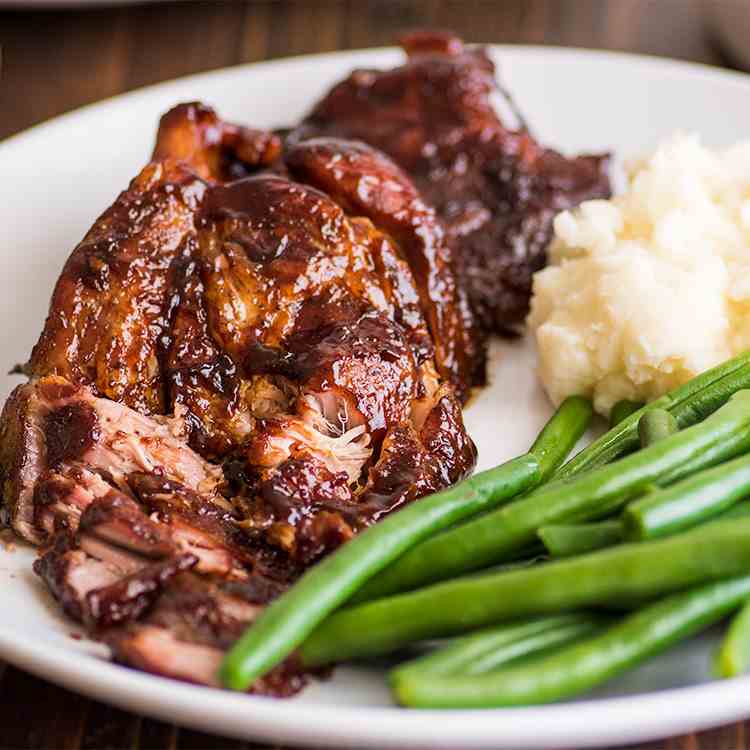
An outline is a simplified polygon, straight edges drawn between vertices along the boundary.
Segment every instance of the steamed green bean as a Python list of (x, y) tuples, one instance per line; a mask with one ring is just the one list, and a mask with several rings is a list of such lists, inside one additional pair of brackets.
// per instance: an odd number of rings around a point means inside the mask
[(644, 403), (625, 399), (616, 403), (611, 410), (609, 420), (611, 429), (620, 423), (629, 416), (643, 408)]
[(418, 671), (425, 674), (451, 674), (470, 675), (486, 673), (515, 660), (571, 641), (589, 634), (607, 621), (600, 615), (572, 613), (498, 625), (457, 639), (451, 643), (426, 655), (399, 665), (395, 671), (401, 674)]
[(556, 474), (556, 478), (568, 478), (610, 462), (637, 447), (639, 442), (638, 425), (641, 416), (650, 408), (664, 408), (671, 412), (681, 429), (697, 423), (725, 403), (733, 393), (750, 386), (750, 352), (746, 352), (707, 371), (631, 414), (567, 462)]
[(636, 453), (563, 482), (552, 482), (505, 506), (433, 537), (410, 549), (394, 564), (367, 583), (355, 596), (354, 601), (363, 601), (415, 588), (430, 582), (446, 579), (507, 560), (535, 540), (538, 529), (551, 524), (584, 522), (601, 515), (604, 508), (608, 510), (635, 497), (668, 472), (676, 480), (685, 466), (698, 470), (750, 449), (750, 390), (737, 393), (723, 406), (702, 422), (668, 437)]
[(745, 603), (741, 610), (733, 618), (715, 657), (715, 670), (718, 676), (728, 678), (738, 676), (745, 673), (750, 667), (750, 603)]
[(625, 537), (631, 540), (641, 540), (670, 535), (717, 516), (737, 502), (750, 495), (750, 455), (746, 455), (697, 473), (666, 488), (652, 491), (628, 505), (623, 514)]
[(491, 673), (479, 675), (445, 675), (396, 670), (391, 676), (391, 687), (398, 702), (407, 706), (427, 708), (475, 708), (539, 704), (577, 696), (599, 685), (720, 620), (750, 596), (750, 576), (745, 576), (709, 584), (683, 593), (679, 593), (626, 617), (619, 623), (601, 633), (575, 642), (558, 650)]
[(553, 614), (622, 601), (641, 601), (711, 581), (750, 572), (750, 518), (717, 521), (666, 539), (617, 546), (578, 557), (568, 558), (520, 570), (462, 578), (344, 609), (334, 614), (317, 628), (299, 650), (306, 665), (317, 665), (389, 652), (414, 641), (453, 635), (516, 618)]
[(594, 412), (590, 401), (581, 397), (575, 396), (565, 399), (553, 416), (544, 427), (529, 451), (533, 455), (537, 457), (540, 465), (541, 482), (543, 482), (557, 470), (583, 435), (590, 424)]
[(538, 529), (538, 535), (546, 549), (552, 557), (567, 557), (584, 553), (611, 546), (623, 540), (623, 530), (622, 523), (617, 519), (588, 524), (550, 525)]
[(668, 410), (657, 408), (650, 408), (641, 417), (638, 424), (638, 429), (641, 446), (646, 447), (678, 431), (678, 426), (675, 418)]
[(326, 616), (346, 601), (361, 584), (420, 540), (466, 517), (487, 509), (529, 488), (539, 481), (539, 463), (535, 457), (528, 454), (476, 475), (448, 489), (415, 502), (367, 530), (306, 572), (292, 588), (267, 607), (255, 622), (234, 645), (222, 662), (220, 675), (224, 686), (243, 691), (291, 653)]

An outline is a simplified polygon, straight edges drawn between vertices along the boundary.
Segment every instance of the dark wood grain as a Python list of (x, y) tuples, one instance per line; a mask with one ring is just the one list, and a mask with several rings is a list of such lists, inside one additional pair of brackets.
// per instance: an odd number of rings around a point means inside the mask
[[(470, 41), (566, 45), (634, 51), (721, 65), (729, 64), (711, 40), (702, 19), (699, 0), (322, 0), (316, 1), (272, 0), (265, 2), (183, 2), (97, 10), (21, 12), (0, 12), (0, 39), (3, 67), (0, 82), (0, 139), (81, 105), (163, 80), (238, 63), (306, 53), (391, 44), (396, 34), (405, 27), (433, 25), (454, 29)], [(133, 715), (81, 697), (0, 663), (0, 749), (120, 750), (201, 750), (211, 748), (256, 750), (261, 747), (185, 729)], [(709, 731), (642, 745), (638, 750), (750, 750), (750, 730), (741, 723)]]
[(272, 0), (265, 2), (187, 2), (71, 12), (0, 12), (0, 41), (3, 47), (3, 67), (0, 91), (0, 138), (70, 109), (158, 81), (233, 64), (290, 55), (391, 44), (398, 31), (411, 26), (434, 25), (453, 28), (471, 41), (568, 45), (627, 50), (720, 64), (725, 62), (705, 33), (698, 0), (369, 0), (319, 0), (315, 2)]

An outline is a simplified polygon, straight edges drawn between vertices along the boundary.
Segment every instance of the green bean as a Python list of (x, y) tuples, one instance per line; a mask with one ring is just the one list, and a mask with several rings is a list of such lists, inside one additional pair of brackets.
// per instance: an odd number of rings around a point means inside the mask
[(682, 467), (688, 465), (695, 470), (722, 459), (726, 459), (750, 448), (750, 391), (742, 391), (703, 422), (683, 430), (619, 461), (595, 469), (564, 482), (552, 482), (505, 506), (433, 537), (409, 550), (394, 564), (367, 583), (357, 594), (353, 601), (363, 601), (418, 587), (428, 582), (449, 578), (507, 560), (536, 539), (537, 529), (552, 524), (585, 522), (637, 496), (666, 472), (679, 479)]
[(432, 674), (479, 674), (493, 670), (516, 659), (565, 643), (590, 633), (605, 621), (601, 616), (574, 613), (535, 619), (518, 623), (503, 624), (457, 639), (453, 642), (426, 655), (399, 665), (394, 672), (401, 674), (417, 671)]
[(622, 524), (618, 519), (596, 523), (569, 525), (551, 525), (543, 527), (538, 530), (538, 535), (547, 550), (552, 557), (566, 557), (580, 554), (611, 546), (622, 541), (623, 535)]
[[(668, 409), (675, 418), (680, 429), (694, 424), (702, 420), (724, 404), (735, 393), (748, 387), (750, 383), (750, 350), (724, 364), (718, 366), (717, 371), (727, 367), (728, 371), (720, 378), (691, 396), (672, 403)], [(654, 401), (649, 406), (662, 408)], [(682, 388), (690, 388), (690, 382)], [(739, 367), (735, 366), (739, 362), (744, 362)]]
[[(624, 525), (622, 519), (614, 519), (595, 523), (560, 525), (553, 525), (540, 528), (538, 534), (544, 544), (546, 550), (553, 557), (564, 557), (576, 555), (615, 545), (625, 540)], [(742, 518), (750, 516), (750, 501), (740, 502), (726, 510), (717, 514), (714, 520), (722, 520), (732, 518)], [(685, 529), (675, 529), (674, 533)], [(693, 525), (701, 522), (697, 521)]]
[(737, 676), (745, 673), (750, 666), (750, 603), (745, 603), (741, 610), (735, 615), (730, 624), (726, 634), (716, 654), (714, 669), (718, 677), (729, 678)]
[(666, 487), (683, 478), (694, 474), (707, 468), (720, 464), (730, 458), (743, 454), (748, 450), (746, 436), (740, 432), (729, 435), (724, 443), (708, 446), (704, 454), (691, 456), (681, 465), (664, 472), (654, 483), (654, 490), (658, 487)]
[(653, 408), (646, 411), (641, 417), (638, 423), (638, 429), (641, 446), (645, 447), (673, 434), (678, 431), (678, 426), (675, 417), (668, 411), (664, 409)]
[(625, 537), (629, 540), (636, 541), (669, 535), (691, 527), (716, 516), (750, 494), (750, 455), (744, 455), (731, 461), (697, 473), (664, 489), (656, 489), (628, 505), (623, 514)]
[(544, 427), (529, 451), (533, 455), (539, 460), (541, 473), (541, 482), (543, 482), (558, 469), (583, 435), (590, 424), (593, 413), (591, 402), (582, 397), (574, 396), (564, 400), (553, 416)]
[(750, 595), (750, 576), (745, 576), (710, 584), (689, 591), (676, 594), (631, 615), (602, 633), (576, 642), (561, 649), (488, 674), (476, 676), (445, 675), (414, 672), (393, 672), (391, 687), (398, 702), (407, 706), (429, 708), (470, 708), (529, 705), (554, 701), (579, 695), (601, 684), (713, 624), (728, 614)]
[[(565, 518), (563, 523), (568, 524), (582, 525), (594, 521), (612, 520), (613, 517), (618, 517), (622, 510), (633, 497), (630, 495), (616, 495), (603, 503), (595, 509), (588, 507), (584, 507), (580, 514), (572, 514), (570, 518)], [(557, 524), (557, 521), (553, 521), (550, 525)]]
[[(538, 533), (543, 542), (548, 553), (553, 557), (564, 557), (580, 554), (615, 545), (625, 540), (623, 519), (614, 519), (596, 523), (546, 526), (540, 529)], [(712, 520), (718, 521), (733, 518), (744, 518), (750, 516), (750, 501), (743, 501), (716, 515)], [(675, 529), (675, 533), (685, 529)]]
[(481, 571), (475, 571), (472, 575), (482, 575), (489, 571), (498, 572), (527, 568), (542, 562), (546, 562), (549, 558), (543, 546), (540, 544), (526, 550), (520, 555), (516, 559), (496, 565), (489, 569)]
[(448, 489), (415, 502), (367, 530), (312, 568), (288, 591), (270, 605), (229, 651), (221, 666), (221, 678), (224, 686), (243, 691), (295, 649), (325, 616), (344, 603), (361, 584), (417, 542), (463, 518), (494, 506), (534, 485), (539, 479), (539, 461), (528, 454), (476, 475)]
[(718, 521), (666, 539), (618, 546), (577, 557), (564, 559), (524, 569), (452, 580), (414, 591), (344, 609), (334, 614), (319, 627), (301, 647), (300, 652), (305, 664), (318, 665), (358, 657), (387, 653), (414, 641), (453, 635), (516, 618), (559, 613), (624, 601), (638, 601), (750, 571), (750, 519)]
[(703, 373), (630, 415), (567, 462), (554, 476), (560, 479), (569, 478), (582, 472), (605, 464), (638, 447), (638, 422), (647, 409), (659, 408), (668, 409), (676, 419), (681, 429), (696, 423), (721, 406), (734, 392), (750, 386), (750, 352), (746, 352)]
[(614, 427), (632, 414), (644, 407), (643, 403), (625, 399), (618, 402), (614, 405), (610, 413), (610, 428)]
[(716, 520), (723, 520), (733, 518), (744, 518), (750, 516), (750, 501), (743, 501), (733, 506), (719, 516)]

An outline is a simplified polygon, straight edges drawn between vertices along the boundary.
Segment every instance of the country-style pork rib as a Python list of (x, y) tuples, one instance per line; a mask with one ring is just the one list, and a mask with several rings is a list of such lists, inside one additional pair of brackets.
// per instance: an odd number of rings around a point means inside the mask
[[(44, 329), (24, 371), (31, 379), (13, 391), (0, 418), (0, 475), (6, 519), (21, 537), (43, 548), (34, 568), (67, 614), (111, 647), (114, 660), (137, 669), (216, 687), (222, 655), (261, 611), (311, 564), (387, 513), (464, 478), (474, 466), (476, 450), (462, 423), (461, 405), (484, 378), (484, 327), (507, 328), (517, 323), (527, 302), (529, 273), (541, 263), (553, 210), (607, 190), (600, 157), (569, 160), (538, 146), (526, 132), (508, 132), (491, 110), (492, 66), (482, 51), (465, 51), (453, 37), (421, 35), (407, 41), (410, 63), (392, 72), (358, 71), (333, 91), (283, 146), (278, 135), (223, 122), (212, 109), (197, 103), (179, 105), (162, 117), (152, 160), (98, 220), (67, 261), (56, 287)], [(306, 680), (293, 656), (252, 687), (254, 692), (288, 696)]]
[[(217, 687), (217, 669), (224, 652), (260, 612), (273, 588), (262, 589), (248, 579), (249, 564), (240, 583), (216, 570), (201, 570), (200, 551), (194, 554), (180, 550), (180, 539), (170, 539), (170, 529), (134, 501), (116, 492), (110, 497), (94, 501), (83, 513), (77, 531), (60, 530), (34, 567), (69, 616), (85, 625), (111, 647), (115, 659), (128, 665), (163, 675)], [(298, 690), (305, 680), (292, 659), (253, 687), (253, 691), (284, 695)], [(167, 502), (168, 487), (164, 487), (163, 502)]]
[(324, 191), (352, 214), (365, 216), (397, 240), (412, 271), (435, 348), (435, 359), (439, 372), (456, 387), (459, 393), (465, 395), (467, 387), (484, 381), (484, 353), (453, 269), (455, 260), (442, 223), (431, 206), (426, 204), (408, 176), (381, 152), (362, 143), (344, 141), (334, 138), (317, 138), (299, 143), (288, 150), (285, 156), (285, 165), (295, 177)]
[(544, 265), (554, 214), (590, 198), (610, 197), (607, 156), (583, 156), (571, 159), (538, 144), (526, 128), (514, 132), (501, 122), (491, 98), (498, 91), (492, 62), (483, 48), (466, 48), (454, 34), (431, 31), (411, 33), (401, 40), (409, 60), (393, 70), (360, 69), (332, 88), (287, 139), (293, 143), (320, 136), (360, 139), (390, 155), (412, 178), (422, 195), (444, 220), (459, 263), (460, 282), (467, 290), (480, 327), (505, 333), (516, 329), (528, 312), (532, 274)]
[[(394, 162), (371, 148), (334, 139), (298, 145), (284, 156), (275, 135), (227, 124), (201, 104), (177, 106), (162, 119), (153, 160), (98, 220), (68, 260), (55, 290), (45, 328), (24, 370), (32, 379), (12, 392), (0, 420), (0, 465), (7, 518), (21, 536), (44, 547), (35, 569), (66, 612), (110, 645), (118, 661), (158, 673), (214, 685), (221, 655), (268, 601), (291, 584), (306, 567), (394, 508), (463, 478), (474, 466), (475, 448), (463, 427), (460, 406), (482, 366), (441, 221)], [(291, 661), (254, 689), (284, 693), (301, 685), (299, 671)]]
[[(440, 223), (396, 165), (375, 151), (338, 141), (298, 146), (273, 174), (266, 169), (279, 153), (275, 137), (222, 123), (210, 109), (193, 104), (179, 106), (162, 119), (154, 160), (95, 225), (67, 263), (53, 297), (49, 318), (27, 368), (32, 377), (59, 376), (146, 414), (180, 413), (191, 446), (206, 458), (241, 465), (242, 492), (249, 497), (248, 526), (295, 554), (288, 517), (266, 516), (275, 504), (263, 502), (259, 488), (274, 483), (274, 474), (305, 463), (346, 478), (338, 497), (353, 507), (377, 470), (381, 444), (392, 429), (419, 428), (434, 407), (467, 392), (472, 364), (466, 354), (469, 338)], [(322, 493), (307, 509), (318, 508), (329, 522), (314, 524), (321, 538), (344, 540), (361, 525), (356, 512), (341, 515)], [(447, 472), (454, 480), (469, 472), (475, 457), (468, 441), (463, 441)], [(347, 167), (339, 188), (328, 165), (336, 153)], [(463, 432), (458, 408), (450, 410), (459, 435)], [(314, 473), (304, 471), (296, 481), (299, 491)], [(426, 450), (416, 439), (414, 451)], [(368, 183), (367, 196), (357, 185)]]
[(30, 376), (59, 375), (74, 383), (91, 384), (99, 394), (124, 403), (141, 412), (161, 414), (171, 410), (161, 359), (162, 338), (169, 335), (174, 286), (185, 283), (179, 272), (190, 257), (196, 235), (195, 218), (210, 181), (237, 173), (241, 174), (266, 165), (277, 157), (281, 148), (277, 137), (222, 123), (213, 111), (196, 103), (176, 107), (163, 118), (153, 160), (98, 220), (69, 258), (54, 291), (45, 327), (25, 369)]
[(94, 396), (88, 387), (75, 385), (59, 376), (48, 376), (17, 387), (6, 402), (0, 421), (0, 465), (2, 469), (4, 505), (11, 525), (19, 535), (33, 543), (43, 543), (58, 527), (75, 528), (81, 514), (94, 499), (108, 495), (114, 489), (128, 493), (128, 477), (134, 472), (156, 472), (180, 482), (210, 498), (218, 497), (218, 487), (224, 481), (221, 469), (203, 459), (184, 443), (184, 422), (179, 418), (147, 417), (117, 402)]

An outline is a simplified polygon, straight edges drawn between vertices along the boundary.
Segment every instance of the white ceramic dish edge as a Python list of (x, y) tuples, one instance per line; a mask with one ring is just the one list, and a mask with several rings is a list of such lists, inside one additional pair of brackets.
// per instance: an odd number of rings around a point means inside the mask
[[(589, 700), (569, 704), (497, 711), (456, 712), (402, 711), (391, 708), (338, 706), (300, 701), (278, 701), (212, 691), (142, 674), (88, 658), (73, 658), (64, 648), (0, 626), (0, 654), (10, 662), (70, 688), (143, 713), (221, 733), (308, 745), (392, 747), (497, 747), (520, 748), (581, 747), (642, 740), (725, 722), (750, 714), (750, 678), (623, 697)], [(35, 148), (58, 130), (95, 119), (119, 134), (130, 126), (127, 116), (132, 103), (134, 132), (143, 127), (134, 114), (146, 108), (168, 106), (179, 99), (205, 96), (211, 101), (211, 91), (224, 91), (239, 84), (245, 75), (271, 73), (281, 80), (300, 65), (316, 65), (326, 78), (356, 64), (388, 65), (400, 58), (396, 50), (386, 49), (296, 58), (204, 74), (145, 89), (82, 109), (0, 143), (0, 161), (20, 169), (24, 164), (24, 153)], [(660, 74), (683, 80), (686, 73), (707, 83), (738, 84), (750, 108), (750, 87), (746, 76), (715, 71), (710, 68), (620, 54), (541, 48), (494, 47), (498, 57), (509, 56), (511, 68), (515, 60), (538, 57), (548, 65), (592, 55), (602, 64), (626, 63), (645, 72), (657, 68)], [(521, 356), (509, 347), (499, 362)], [(517, 367), (531, 368), (531, 360), (523, 355)], [(113, 169), (130, 170), (130, 165), (114, 164)], [(95, 205), (88, 214), (89, 221), (99, 207)], [(219, 104), (228, 117), (237, 116)], [(309, 105), (310, 93), (304, 92), (305, 105)], [(554, 122), (544, 126), (554, 132)], [(60, 169), (67, 165), (63, 154)]]

